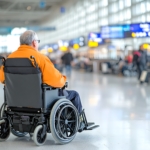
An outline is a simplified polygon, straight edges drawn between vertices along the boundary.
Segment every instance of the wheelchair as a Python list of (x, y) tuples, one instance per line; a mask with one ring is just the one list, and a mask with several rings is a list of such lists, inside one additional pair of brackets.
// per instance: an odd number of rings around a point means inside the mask
[[(32, 138), (36, 145), (40, 146), (44, 144), (47, 137), (47, 133), (51, 133), (56, 143), (61, 144), (66, 144), (72, 141), (76, 137), (77, 132), (81, 132), (85, 130), (90, 130), (94, 129), (98, 127), (98, 125), (94, 125), (94, 123), (88, 123), (85, 115), (84, 111), (79, 115), (78, 111), (71, 101), (64, 96), (59, 96), (59, 89), (47, 85), (42, 83), (42, 76), (35, 59), (32, 55), (30, 59), (26, 58), (10, 58), (6, 59), (0, 56), (0, 63), (4, 68), (5, 81), (4, 86), (4, 102), (0, 110), (0, 141), (4, 141), (8, 139), (11, 133), (18, 137), (23, 137), (29, 134)], [(82, 128), (80, 128), (80, 117), (82, 118), (85, 126)], [(63, 87), (66, 88), (67, 84)]]

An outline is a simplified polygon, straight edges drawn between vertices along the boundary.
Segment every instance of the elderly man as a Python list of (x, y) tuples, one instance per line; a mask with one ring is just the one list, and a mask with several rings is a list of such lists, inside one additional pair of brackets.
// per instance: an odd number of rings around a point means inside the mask
[[(29, 30), (25, 32), (20, 36), (20, 46), (16, 51), (11, 54), (10, 54), (8, 58), (30, 58), (31, 54), (35, 59), (41, 71), (42, 75), (42, 82), (53, 87), (60, 88), (62, 88), (65, 84), (66, 80), (66, 76), (63, 75), (57, 70), (49, 59), (49, 58), (38, 52), (38, 44), (40, 41), (38, 38), (37, 34), (33, 31), (31, 30)], [(60, 96), (61, 96), (65, 95), (67, 99), (71, 100), (71, 101), (75, 106), (79, 112), (80, 114), (82, 111), (82, 106), (79, 94), (75, 91), (70, 91), (60, 90)], [(3, 69), (1, 66), (0, 73), (0, 82), (4, 83), (4, 74)]]

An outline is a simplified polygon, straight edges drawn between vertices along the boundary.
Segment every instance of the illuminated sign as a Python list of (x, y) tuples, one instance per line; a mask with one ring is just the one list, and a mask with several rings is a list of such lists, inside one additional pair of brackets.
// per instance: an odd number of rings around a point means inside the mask
[(136, 24), (129, 24), (119, 25), (103, 26), (101, 28), (101, 37), (104, 39), (110, 39), (127, 38), (137, 38), (150, 37), (150, 23), (140, 23)]
[(50, 43), (49, 48), (51, 48), (55, 51), (59, 49), (59, 47), (57, 43), (53, 44), (51, 44)]
[(79, 37), (70, 41), (69, 44), (72, 48), (73, 47), (76, 51), (77, 50), (81, 47), (85, 46), (85, 39), (82, 35), (81, 37)]
[(67, 51), (69, 44), (69, 42), (64, 40), (59, 40), (58, 43), (59, 50), (63, 51)]
[(99, 45), (104, 43), (103, 39), (101, 38), (101, 34), (99, 33), (90, 33), (88, 36), (88, 46), (91, 47), (98, 47)]

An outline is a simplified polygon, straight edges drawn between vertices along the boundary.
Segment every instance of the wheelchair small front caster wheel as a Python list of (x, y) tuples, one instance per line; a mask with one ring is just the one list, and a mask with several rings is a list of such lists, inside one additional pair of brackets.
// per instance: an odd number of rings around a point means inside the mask
[(47, 135), (47, 133), (46, 133), (43, 135), (42, 136), (43, 130), (43, 126), (42, 125), (38, 125), (35, 129), (33, 135), (33, 139), (36, 145), (39, 146), (43, 145), (46, 141)]
[(10, 128), (9, 121), (7, 119), (4, 119), (0, 120), (0, 142), (7, 140), (10, 135)]
[(33, 133), (29, 133), (30, 137), (32, 138), (33, 137)]

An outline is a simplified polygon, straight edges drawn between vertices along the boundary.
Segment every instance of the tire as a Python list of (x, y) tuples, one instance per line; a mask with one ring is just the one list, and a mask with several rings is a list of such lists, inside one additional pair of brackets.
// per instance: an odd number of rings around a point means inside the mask
[[(11, 133), (16, 136), (19, 137), (23, 137), (29, 133), (21, 133), (23, 132), (15, 131), (12, 127), (11, 129)], [(2, 104), (0, 111), (0, 118), (3, 118), (4, 116), (5, 104)]]
[(42, 125), (38, 125), (35, 129), (33, 135), (33, 139), (36, 145), (39, 146), (43, 145), (46, 141), (47, 136), (47, 132), (42, 139), (42, 136), (41, 138), (42, 128), (43, 128)]
[(7, 119), (3, 120), (5, 119), (1, 120), (0, 121), (0, 142), (4, 141), (8, 139), (10, 135), (10, 128), (9, 121)]
[(16, 131), (12, 128), (11, 129), (11, 133), (15, 136), (19, 137), (23, 137), (27, 135), (29, 133)]
[(0, 118), (3, 118), (4, 116), (5, 104), (3, 103), (0, 109)]
[(60, 144), (66, 144), (72, 141), (75, 137), (79, 127), (79, 115), (77, 110), (73, 104), (72, 104), (70, 100), (64, 99), (59, 99), (54, 105), (51, 112), (50, 117), (50, 127), (52, 135), (55, 141), (56, 142)]

